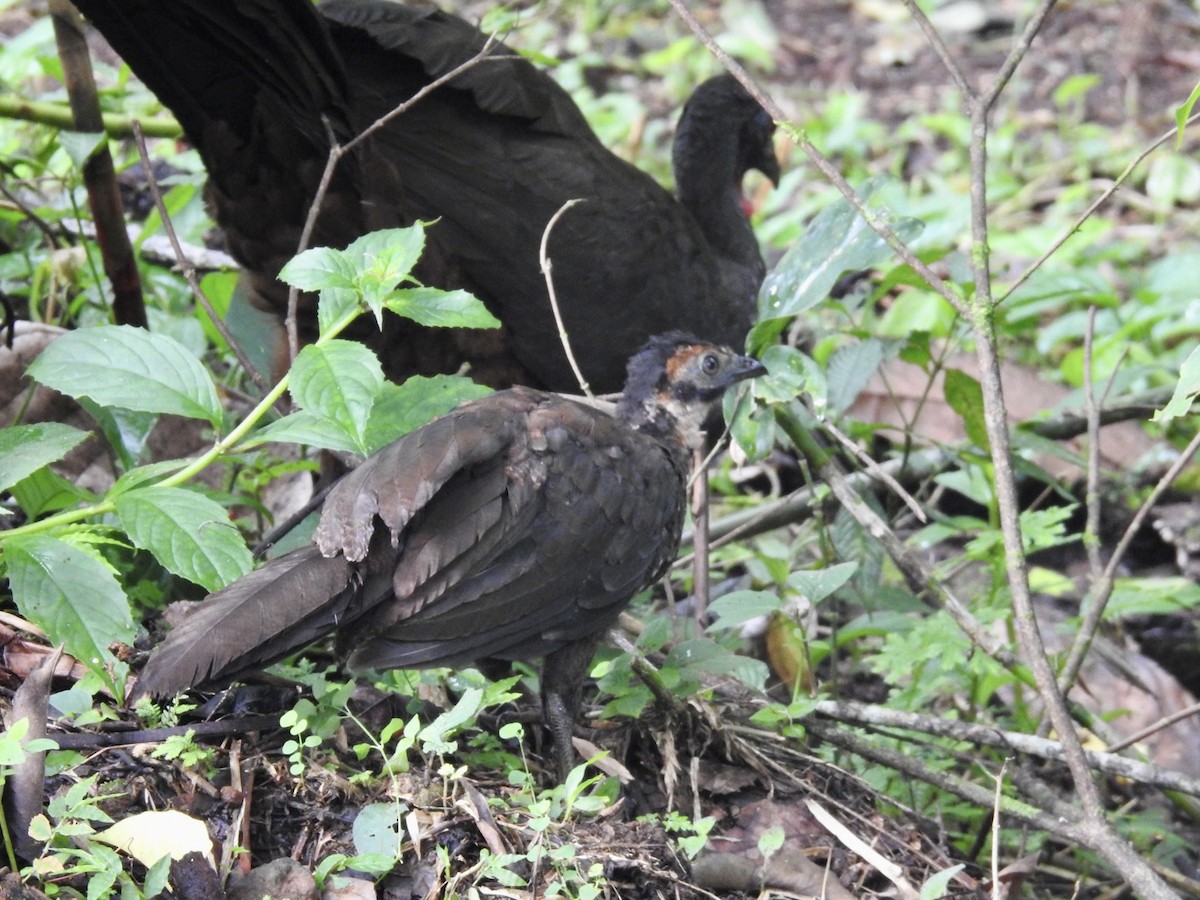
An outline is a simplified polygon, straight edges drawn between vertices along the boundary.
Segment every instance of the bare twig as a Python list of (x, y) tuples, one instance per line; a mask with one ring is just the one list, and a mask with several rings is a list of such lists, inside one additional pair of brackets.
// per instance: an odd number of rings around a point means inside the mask
[(552, 275), (552, 262), (548, 255), (548, 243), (551, 232), (561, 218), (570, 208), (584, 201), (578, 198), (566, 201), (555, 213), (548, 222), (543, 232), (539, 248), (539, 263), (546, 282), (548, 296), (561, 344), (572, 371), (583, 394), (589, 399), (593, 399), (593, 395), (573, 353), (568, 335), (558, 302)]
[(903, 0), (904, 5), (923, 32), (927, 40), (949, 73), (962, 94), (966, 103), (974, 103), (978, 101), (975, 92), (967, 81), (965, 75), (949, 51), (940, 35), (916, 0)]
[(710, 593), (709, 568), (708, 517), (708, 482), (704, 451), (701, 446), (694, 451), (693, 460), (695, 475), (692, 491), (692, 513), (694, 529), (693, 588), (695, 622), (702, 628), (705, 624)]
[(1102, 562), (1100, 554), (1101, 508), (1099, 492), (1100, 469), (1099, 424), (1099, 404), (1095, 395), (1092, 370), (1096, 312), (1095, 305), (1088, 308), (1084, 345), (1084, 399), (1087, 423), (1087, 454), (1085, 499), (1086, 515), (1085, 531), (1083, 540), (1092, 579), (1097, 579), (1102, 571)]
[(1098, 582), (1092, 585), (1081, 604), (1084, 618), (1059, 678), (1059, 683), (1063, 689), (1074, 683), (1090, 645), (1092, 636), (1114, 589), (1118, 569), (1125, 555), (1153, 508), (1200, 450), (1200, 433), (1197, 433), (1155, 485), (1132, 518), (1113, 551)]
[[(489, 56), (497, 43), (492, 35), (477, 54), (424, 86), (410, 98), (404, 101), (343, 145), (339, 143), (330, 122), (325, 121), (330, 149), (317, 190), (310, 205), (297, 247), (296, 255), (308, 249), (320, 211), (337, 167), (343, 157), (380, 128), (402, 115), (435, 90), (477, 65)], [(289, 291), (285, 325), (288, 339), (289, 363), (294, 360), (299, 351), (297, 316), (298, 312), (299, 290), (293, 286)]]
[[(1059, 761), (1065, 759), (1061, 742), (1019, 732), (1006, 731), (989, 725), (891, 709), (884, 707), (847, 701), (820, 701), (815, 708), (816, 713), (841, 722), (912, 731), (927, 735), (947, 738), (1032, 756), (1041, 759)], [(1132, 739), (1112, 746), (1105, 752), (1085, 751), (1090, 766), (1098, 772), (1165, 789), (1179, 791), (1200, 797), (1200, 779), (1183, 773), (1118, 755), (1115, 751), (1130, 743)], [(1176, 715), (1168, 722), (1160, 723), (1159, 727), (1167, 727), (1187, 715)], [(1198, 705), (1182, 712), (1193, 715), (1200, 711)], [(1146, 735), (1138, 735), (1134, 739), (1141, 740)]]
[[(1117, 177), (1069, 227), (1012, 283), (996, 302), (1003, 303), (1040, 268), (1048, 259), (1054, 255), (1065, 242), (1079, 230), (1088, 219), (1111, 198), (1137, 168), (1151, 153), (1163, 144), (1172, 139), (1179, 133), (1178, 129), (1173, 128), (1161, 135), (1134, 158)], [(1184, 128), (1200, 121), (1200, 113), (1196, 113), (1185, 122)]]
[(136, 119), (133, 123), (133, 131), (140, 158), (145, 169), (151, 194), (175, 256), (176, 264), (183, 275), (196, 301), (204, 311), (211, 323), (232, 350), (239, 363), (248, 374), (259, 389), (265, 392), (269, 388), (262, 373), (257, 369), (240, 343), (230, 331), (225, 321), (219, 316), (200, 286), (195, 267), (183, 250), (164, 202), (161, 191), (154, 174), (145, 138)]

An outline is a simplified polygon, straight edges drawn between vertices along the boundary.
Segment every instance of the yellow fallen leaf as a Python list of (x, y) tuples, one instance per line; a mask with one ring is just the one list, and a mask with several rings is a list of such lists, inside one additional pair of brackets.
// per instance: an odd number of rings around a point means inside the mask
[(182, 812), (167, 810), (142, 812), (123, 819), (104, 831), (95, 834), (94, 838), (128, 854), (147, 867), (151, 867), (166, 855), (178, 860), (192, 851), (200, 852), (215, 869), (212, 857), (212, 841), (204, 823)]

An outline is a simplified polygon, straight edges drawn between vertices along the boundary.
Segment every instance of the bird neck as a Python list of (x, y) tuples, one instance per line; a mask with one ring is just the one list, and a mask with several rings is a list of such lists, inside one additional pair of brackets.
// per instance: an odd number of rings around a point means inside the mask
[(758, 246), (742, 205), (742, 180), (746, 171), (739, 159), (738, 133), (727, 125), (693, 113), (680, 122), (673, 149), (673, 166), (679, 200), (692, 216), (712, 248), (721, 256), (741, 261), (759, 259)]

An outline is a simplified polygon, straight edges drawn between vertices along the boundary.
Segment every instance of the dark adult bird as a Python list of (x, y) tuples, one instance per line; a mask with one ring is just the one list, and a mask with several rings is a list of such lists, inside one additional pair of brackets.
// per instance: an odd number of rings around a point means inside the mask
[[(393, 322), (380, 353), (393, 376), (456, 370), (462, 364), (519, 363), (517, 372), (489, 378), (567, 391), (577, 386), (560, 345), (538, 259), (539, 243), (548, 221), (567, 200), (582, 199), (556, 226), (549, 245), (558, 299), (584, 375), (600, 392), (620, 389), (625, 362), (650, 335), (681, 327), (715, 342), (741, 347), (752, 320), (765, 266), (742, 206), (741, 182), (751, 168), (778, 179), (770, 118), (731, 77), (722, 76), (701, 84), (684, 110), (673, 150), (679, 200), (642, 172), (602, 146), (573, 101), (548, 75), (501, 45), (489, 59), (460, 75), (389, 123), (341, 163), (310, 245), (342, 247), (368, 230), (431, 219), (431, 248), (418, 276), (432, 286), (469, 288), (505, 323), (505, 345), (498, 351), (489, 338)], [(376, 0), (242, 0), (77, 0), (77, 5), (180, 121), (209, 172), (208, 200), (233, 255), (244, 266), (249, 297), (256, 306), (281, 313), (287, 290), (275, 279), (281, 265), (293, 254), (333, 138), (341, 145), (435, 79), (474, 56), (487, 40), (479, 30), (449, 13)]]
[(554, 740), (559, 775), (570, 766), (570, 732), (580, 703), (581, 682), (597, 641), (635, 594), (662, 576), (677, 552), (683, 522), (690, 457), (706, 414), (730, 385), (765, 372), (759, 362), (676, 331), (653, 338), (632, 358), (615, 416), (560, 395), (519, 387), (471, 402), (394, 442), (337, 483), (324, 503), (313, 543), (276, 559), (199, 603), (152, 653), (137, 683), (136, 694), (165, 696), (202, 683), (226, 683), (280, 659), (333, 632), (352, 670), (460, 665), (479, 660), (545, 658), (542, 679), (544, 716)]

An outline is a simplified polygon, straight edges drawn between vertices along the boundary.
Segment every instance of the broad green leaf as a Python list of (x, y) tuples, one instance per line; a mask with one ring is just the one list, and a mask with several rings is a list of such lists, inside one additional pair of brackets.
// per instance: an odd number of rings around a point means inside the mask
[(69, 451), (89, 437), (87, 433), (60, 423), (40, 423), (32, 425), (21, 425), (0, 429), (0, 491), (6, 490), (41, 467), (62, 459)]
[(134, 411), (115, 406), (111, 407), (101, 405), (87, 398), (81, 398), (79, 402), (98, 424), (109, 446), (115, 451), (122, 469), (127, 470), (134, 468), (143, 456), (150, 434), (159, 420), (158, 414)]
[(1200, 393), (1200, 346), (1193, 349), (1182, 365), (1179, 378), (1172, 396), (1166, 405), (1154, 414), (1153, 421), (1164, 422), (1188, 414)]
[(947, 403), (963, 420), (967, 436), (977, 446), (986, 451), (990, 446), (985, 423), (981, 386), (976, 379), (958, 369), (946, 369), (943, 390)]
[(684, 673), (689, 671), (704, 676), (727, 674), (756, 689), (763, 689), (768, 673), (767, 666), (761, 661), (733, 653), (716, 642), (706, 639), (682, 641), (672, 649), (663, 667), (664, 673), (671, 668)]
[(497, 328), (501, 324), (476, 297), (463, 290), (447, 291), (423, 287), (402, 289), (391, 292), (385, 300), (386, 308), (397, 314), (429, 327), (484, 328)]
[(461, 376), (440, 375), (430, 378), (412, 376), (402, 384), (386, 383), (371, 410), (366, 429), (367, 452), (373, 453), (405, 434), (450, 411), (462, 403), (491, 393), (490, 389)]
[(281, 281), (305, 291), (319, 291), (330, 288), (347, 289), (356, 289), (356, 271), (350, 259), (344, 251), (321, 247), (307, 250), (299, 254), (283, 266), (278, 277)]
[(253, 436), (242, 445), (247, 448), (269, 441), (288, 442), (306, 445), (323, 449), (353, 453), (365, 453), (353, 434), (349, 432), (338, 423), (314, 413), (301, 410), (274, 422), (255, 432)]
[[(893, 251), (848, 202), (842, 199), (823, 210), (807, 229), (802, 239), (788, 251), (764, 281), (758, 299), (760, 321), (798, 315), (825, 299), (838, 278), (845, 272), (872, 268), (890, 257)], [(924, 225), (916, 219), (892, 220), (887, 209), (876, 207), (871, 213), (887, 222), (902, 241), (909, 242), (920, 233)], [(859, 193), (869, 205), (871, 198), (886, 181), (875, 177), (862, 186)], [(756, 337), (752, 346), (759, 345)]]
[(145, 412), (176, 414), (191, 418), (205, 419), (219, 427), (222, 419), (222, 409), (211, 377), (198, 360), (174, 339), (129, 326), (101, 326), (66, 333), (48, 346), (29, 368), (29, 374), (38, 381), (72, 397), (88, 397), (103, 405)]
[(352, 436), (360, 452), (366, 453), (364, 435), (368, 416), (384, 384), (384, 378), (378, 358), (362, 345), (348, 341), (334, 340), (320, 346), (310, 345), (301, 351), (292, 369), (290, 390), (300, 408), (333, 421)]
[(102, 674), (111, 656), (108, 647), (114, 643), (132, 643), (136, 634), (127, 599), (108, 565), (87, 548), (45, 535), (36, 534), (11, 537), (5, 545), (8, 576), (14, 599), (22, 614), (43, 628), (53, 643), (63, 643), (68, 653)]
[(79, 487), (75, 483), (59, 475), (47, 467), (42, 467), (9, 488), (20, 507), (32, 520), (47, 514), (68, 508), (78, 503), (89, 503), (97, 501), (96, 495)]
[(839, 415), (854, 402), (884, 361), (886, 347), (880, 340), (868, 339), (845, 345), (838, 349), (829, 360), (826, 373), (826, 380), (828, 387), (828, 415)]
[(795, 571), (787, 579), (789, 586), (804, 596), (812, 603), (818, 603), (830, 595), (845, 584), (858, 568), (858, 562), (846, 562), (820, 569)]
[(407, 806), (397, 803), (376, 802), (363, 806), (355, 818), (352, 828), (352, 837), (357, 854), (382, 855), (393, 861), (399, 857), (405, 831), (402, 815), (408, 811)]
[(780, 609), (783, 602), (779, 596), (772, 592), (748, 590), (737, 590), (716, 599), (709, 606), (709, 613), (718, 618), (705, 629), (710, 632), (735, 628), (754, 618), (767, 615)]
[(121, 495), (116, 502), (116, 511), (133, 544), (152, 553), (166, 569), (211, 591), (215, 591), (251, 570), (252, 559), (240, 532), (229, 520), (227, 511), (212, 500), (194, 491), (171, 487), (150, 487)]

